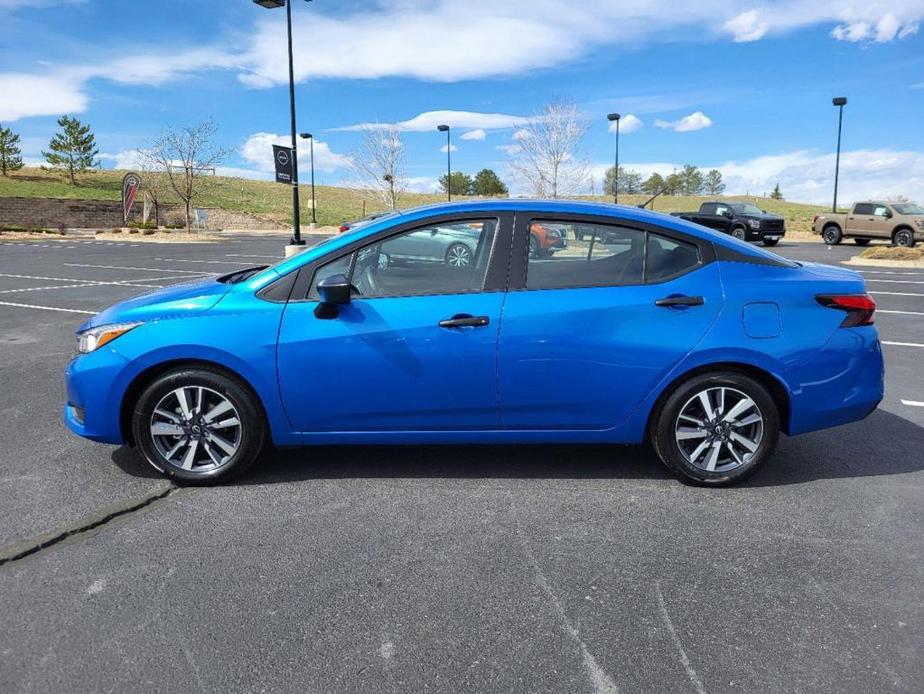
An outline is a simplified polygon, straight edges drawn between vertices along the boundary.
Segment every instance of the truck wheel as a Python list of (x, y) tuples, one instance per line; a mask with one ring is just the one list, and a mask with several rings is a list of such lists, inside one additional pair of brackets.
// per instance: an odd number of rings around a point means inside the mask
[(731, 235), (735, 238), (742, 241), (746, 241), (746, 233), (744, 227), (736, 227), (731, 230)]
[(779, 239), (763, 239), (762, 242), (764, 246), (771, 247), (776, 245), (779, 241)]
[(842, 233), (840, 228), (835, 225), (830, 225), (824, 229), (822, 235), (824, 242), (828, 245), (837, 245), (841, 243), (842, 239)]
[(869, 245), (871, 239), (867, 238), (856, 238), (855, 237), (854, 242), (857, 246), (865, 246)]
[(894, 245), (902, 247), (910, 248), (915, 245), (915, 239), (912, 231), (908, 229), (901, 229), (896, 231), (893, 238)]

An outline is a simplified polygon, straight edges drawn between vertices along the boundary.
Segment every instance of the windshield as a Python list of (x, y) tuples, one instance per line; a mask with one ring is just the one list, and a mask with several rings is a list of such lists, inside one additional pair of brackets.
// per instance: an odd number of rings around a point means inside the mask
[(924, 208), (914, 203), (904, 203), (900, 204), (893, 204), (894, 209), (900, 214), (907, 215), (924, 215)]
[(762, 210), (754, 205), (749, 203), (734, 203), (729, 205), (738, 212), (740, 213), (756, 215), (763, 214)]

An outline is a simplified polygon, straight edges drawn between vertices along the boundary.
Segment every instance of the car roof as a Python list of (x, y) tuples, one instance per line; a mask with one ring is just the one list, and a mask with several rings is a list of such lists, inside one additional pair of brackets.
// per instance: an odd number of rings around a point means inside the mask
[(276, 272), (284, 274), (322, 254), (326, 254), (390, 227), (442, 215), (497, 214), (504, 212), (528, 212), (541, 215), (567, 214), (611, 217), (615, 220), (653, 225), (681, 232), (694, 237), (733, 249), (739, 254), (780, 260), (779, 256), (700, 225), (667, 214), (625, 205), (579, 200), (510, 198), (481, 199), (436, 203), (398, 211), (324, 242), (293, 257), (274, 267)]

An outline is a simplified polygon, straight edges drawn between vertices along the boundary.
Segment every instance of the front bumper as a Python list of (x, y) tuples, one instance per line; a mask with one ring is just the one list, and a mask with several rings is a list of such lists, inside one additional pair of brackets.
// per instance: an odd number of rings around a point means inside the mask
[(120, 415), (121, 402), (128, 384), (123, 382), (127, 360), (108, 346), (91, 353), (77, 356), (66, 366), (65, 375), (67, 401), (63, 409), (63, 419), (68, 428), (77, 435), (95, 441), (113, 444), (124, 444), (125, 440), (121, 430)]
[(785, 227), (778, 229), (758, 229), (756, 230), (748, 227), (746, 231), (747, 235), (747, 240), (752, 241), (762, 241), (766, 238), (776, 239), (778, 240), (783, 238), (786, 233)]

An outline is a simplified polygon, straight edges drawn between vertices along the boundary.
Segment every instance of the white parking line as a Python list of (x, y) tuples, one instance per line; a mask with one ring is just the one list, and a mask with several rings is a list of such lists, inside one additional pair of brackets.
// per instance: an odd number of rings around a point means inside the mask
[(870, 294), (880, 295), (899, 296), (907, 296), (924, 297), (924, 293), (916, 293), (898, 292), (876, 291), (869, 291)]
[(889, 279), (867, 278), (866, 282), (892, 283), (901, 284), (924, 284), (924, 281), (914, 280), (903, 280)]
[(93, 287), (98, 285), (91, 283), (84, 283), (82, 284), (59, 285), (53, 286), (34, 287), (28, 288), (14, 289), (0, 290), (0, 294), (25, 292), (49, 290), (62, 289), (76, 288)]
[(188, 259), (167, 258), (155, 257), (154, 260), (167, 262), (188, 263), (213, 264), (232, 264), (240, 267), (241, 263), (233, 261), (200, 260)]
[(924, 343), (911, 343), (907, 342), (885, 341), (881, 341), (881, 344), (885, 345), (896, 346), (911, 347), (924, 348)]
[(91, 315), (95, 315), (99, 312), (55, 307), (9, 302), (4, 302), (0, 301), (0, 305), (7, 306), (25, 308), (63, 312)]
[(904, 405), (914, 407), (924, 407), (924, 402), (918, 401), (906, 400), (902, 399), (901, 402)]
[(248, 254), (233, 254), (227, 253), (225, 257), (251, 258), (264, 259), (278, 260), (280, 256), (276, 255), (270, 255)]
[(886, 271), (864, 270), (856, 270), (859, 272), (866, 274), (874, 274), (893, 275), (916, 276), (924, 276), (924, 273), (917, 272), (897, 271)]
[(52, 281), (68, 282), (72, 283), (77, 282), (83, 282), (88, 284), (97, 285), (130, 286), (146, 288), (161, 288), (163, 285), (149, 284), (138, 284), (143, 280), (133, 281), (114, 281), (92, 280), (86, 280), (79, 278), (67, 278), (44, 276), (38, 276), (24, 275), (4, 273), (0, 273), (0, 277)]
[(882, 314), (880, 313), (890, 314), (915, 315), (924, 316), (924, 312), (911, 311), (893, 310), (880, 309), (876, 308), (876, 314)]
[(111, 269), (132, 270), (156, 272), (160, 272), (189, 275), (201, 275), (201, 272), (193, 271), (173, 270), (165, 268), (154, 268), (130, 266), (119, 266), (103, 265), (72, 263), (64, 263), (65, 266), (72, 267), (76, 267), (102, 269)]

